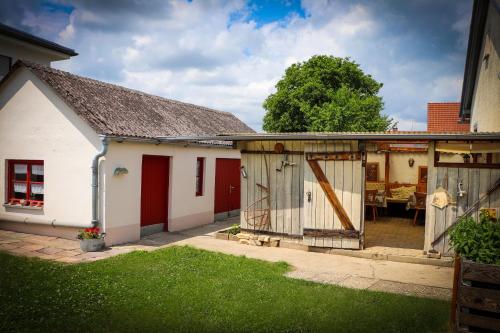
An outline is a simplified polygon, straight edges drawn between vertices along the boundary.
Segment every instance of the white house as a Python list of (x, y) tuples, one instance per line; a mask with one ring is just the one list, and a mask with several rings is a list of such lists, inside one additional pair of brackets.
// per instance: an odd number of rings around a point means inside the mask
[(216, 214), (221, 215), (239, 211), (240, 153), (227, 143), (215, 141), (182, 142), (171, 138), (180, 136), (213, 135), (219, 133), (254, 132), (232, 114), (159, 97), (60, 71), (40, 64), (18, 61), (0, 83), (0, 176), (0, 201), (0, 228), (31, 233), (74, 238), (78, 229), (98, 224), (105, 231), (107, 244), (116, 244), (139, 239), (141, 235), (162, 230), (175, 231), (213, 222)]
[(74, 50), (58, 44), (16, 29), (0, 23), (0, 80), (5, 76), (16, 61), (22, 59), (50, 66), (51, 62), (65, 60), (77, 55)]

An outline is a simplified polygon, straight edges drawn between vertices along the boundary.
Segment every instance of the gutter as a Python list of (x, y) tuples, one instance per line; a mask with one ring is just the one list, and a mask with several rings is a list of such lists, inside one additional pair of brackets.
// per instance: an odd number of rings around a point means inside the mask
[(92, 216), (91, 225), (94, 227), (99, 224), (99, 162), (100, 158), (105, 156), (108, 150), (108, 138), (105, 136), (101, 136), (101, 149), (94, 157), (92, 161), (92, 167), (91, 165), (92, 173)]
[(209, 140), (230, 141), (283, 140), (376, 140), (380, 141), (389, 140), (436, 140), (463, 141), (474, 140), (495, 141), (500, 140), (500, 133), (493, 132), (463, 133), (431, 133), (419, 132), (415, 133), (407, 132), (384, 133), (376, 132), (371, 133), (367, 132), (361, 133), (347, 132), (341, 133), (273, 133), (251, 134), (243, 134), (207, 136), (190, 136), (168, 137), (158, 137), (157, 139), (163, 143), (172, 143)]
[(157, 145), (162, 144), (174, 144), (181, 145), (185, 147), (197, 147), (212, 148), (229, 149), (233, 149), (232, 144), (227, 144), (205, 143), (200, 141), (223, 141), (228, 142), (230, 141), (222, 137), (217, 137), (211, 140), (207, 140), (199, 139), (200, 137), (193, 136), (185, 137), (189, 139), (187, 140), (177, 139), (177, 137), (162, 137), (148, 138), (129, 136), (105, 136), (110, 141), (118, 142), (119, 143), (128, 142), (149, 143)]

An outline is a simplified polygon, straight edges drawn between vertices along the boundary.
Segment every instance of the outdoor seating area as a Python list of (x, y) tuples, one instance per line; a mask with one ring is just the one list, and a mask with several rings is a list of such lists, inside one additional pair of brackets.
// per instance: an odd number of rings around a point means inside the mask
[(375, 222), (367, 220), (365, 224), (365, 248), (368, 249), (375, 246), (380, 247), (401, 248), (408, 249), (423, 250), (424, 242), (424, 233), (425, 229), (424, 225), (413, 225), (411, 219), (395, 217), (379, 217)]

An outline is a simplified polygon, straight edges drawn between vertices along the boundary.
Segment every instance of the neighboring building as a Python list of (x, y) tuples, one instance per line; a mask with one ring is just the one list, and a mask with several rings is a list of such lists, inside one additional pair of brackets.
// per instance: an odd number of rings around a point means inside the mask
[(74, 50), (16, 29), (0, 23), (0, 79), (7, 74), (14, 63), (20, 59), (38, 63), (50, 66), (50, 62), (69, 59), (72, 56), (78, 55)]
[(470, 121), (470, 130), (477, 132), (500, 131), (500, 0), (476, 0), (474, 3), (470, 29), (465, 71), (463, 83), (460, 116), (465, 121)]
[(220, 133), (254, 132), (232, 114), (150, 95), (118, 86), (82, 77), (34, 63), (18, 62), (0, 84), (0, 174), (7, 176), (0, 178), (0, 199), (4, 205), (0, 207), (0, 228), (35, 233), (74, 238), (78, 228), (99, 224), (107, 234), (107, 244), (115, 244), (139, 239), (140, 235), (164, 230), (175, 231), (213, 222), (216, 213), (239, 213), (239, 166), (240, 152), (225, 142), (211, 141), (184, 142), (170, 138), (181, 136), (212, 135)]
[(427, 104), (427, 131), (432, 132), (469, 132), (470, 126), (468, 122), (465, 123), (461, 121), (460, 114), (460, 102), (432, 102)]

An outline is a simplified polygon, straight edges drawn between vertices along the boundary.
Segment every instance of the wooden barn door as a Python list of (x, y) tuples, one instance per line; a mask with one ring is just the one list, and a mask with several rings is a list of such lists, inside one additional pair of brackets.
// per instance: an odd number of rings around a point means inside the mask
[(163, 230), (167, 231), (168, 213), (168, 201), (169, 179), (169, 157), (162, 156), (144, 155), (142, 159), (141, 201), (141, 227), (149, 226), (159, 224), (164, 224)]
[(215, 190), (215, 197), (214, 210), (215, 214), (233, 211), (240, 209), (240, 159), (233, 159), (217, 158), (216, 161)]
[(304, 243), (311, 246), (353, 249), (358, 249), (362, 247), (361, 241), (363, 212), (363, 204), (364, 172), (362, 165), (361, 153), (358, 148), (357, 142), (324, 143), (305, 144), (304, 190)]

